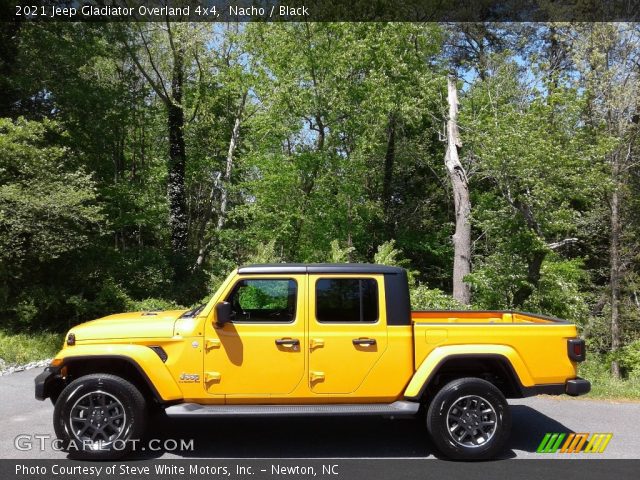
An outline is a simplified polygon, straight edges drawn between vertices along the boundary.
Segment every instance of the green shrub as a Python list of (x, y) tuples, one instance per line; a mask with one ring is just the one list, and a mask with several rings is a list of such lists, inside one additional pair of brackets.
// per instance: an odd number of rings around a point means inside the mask
[(350, 263), (350, 257), (355, 250), (355, 247), (351, 246), (342, 247), (339, 240), (335, 239), (330, 242), (330, 251), (328, 255), (328, 259), (329, 263)]
[(131, 301), (130, 297), (127, 294), (122, 287), (111, 278), (107, 278), (104, 282), (93, 303), (91, 309), (94, 313), (93, 317), (103, 316), (108, 314), (124, 312), (127, 308)]
[(129, 311), (148, 311), (171, 310), (175, 310), (185, 308), (172, 301), (159, 298), (148, 298), (143, 300), (129, 300), (126, 310)]
[(30, 298), (21, 301), (18, 303), (15, 309), (17, 320), (19, 324), (27, 326), (31, 325), (34, 320), (37, 316), (39, 311), (35, 304), (34, 299)]
[(634, 373), (625, 379), (616, 379), (612, 377), (610, 372), (611, 364), (611, 355), (605, 355), (593, 354), (587, 353), (587, 360), (579, 365), (579, 375), (585, 378), (591, 382), (592, 388), (588, 396), (593, 398), (628, 399), (640, 399), (640, 375)]
[(6, 366), (19, 365), (34, 361), (41, 360), (53, 357), (59, 351), (62, 346), (63, 340), (63, 334), (59, 333), (44, 332), (32, 334), (11, 334), (4, 332), (0, 332), (0, 359), (4, 360)]
[(578, 323), (583, 324), (588, 317), (587, 295), (581, 290), (588, 280), (588, 276), (584, 268), (584, 263), (581, 259), (563, 260), (554, 255), (548, 255), (548, 259), (543, 263), (540, 281), (538, 286), (523, 306), (523, 310), (548, 314)]
[(410, 289), (411, 306), (413, 310), (466, 310), (468, 308), (457, 301), (451, 296), (438, 289), (431, 289), (423, 284), (418, 284), (418, 285)]
[[(552, 252), (548, 254), (542, 265), (540, 280), (536, 288), (528, 283), (526, 278), (527, 266), (520, 256), (510, 253), (498, 252), (478, 261), (472, 274), (466, 275), (465, 280), (472, 285), (474, 303), (479, 309), (515, 309), (556, 316), (582, 325), (589, 316), (588, 296), (584, 288), (588, 282), (588, 276), (584, 268), (584, 262), (580, 259), (564, 260)], [(531, 286), (532, 292), (522, 306), (514, 305), (514, 294), (525, 285)]]
[(147, 248), (140, 248), (122, 254), (116, 261), (115, 271), (112, 273), (113, 277), (119, 279), (119, 282), (129, 295), (135, 298), (156, 297), (163, 297), (172, 290), (172, 268), (163, 252)]
[(640, 379), (640, 340), (631, 343), (620, 350), (618, 357), (620, 365), (628, 376), (631, 377)]

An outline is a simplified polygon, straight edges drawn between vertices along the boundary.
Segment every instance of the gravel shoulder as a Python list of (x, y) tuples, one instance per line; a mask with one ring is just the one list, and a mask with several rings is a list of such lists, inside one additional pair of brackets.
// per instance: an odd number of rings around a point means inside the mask
[(46, 359), (38, 361), (34, 361), (23, 365), (14, 365), (8, 366), (4, 360), (0, 358), (0, 376), (9, 375), (15, 373), (33, 369), (36, 368), (43, 368), (47, 366), (51, 361), (51, 359)]

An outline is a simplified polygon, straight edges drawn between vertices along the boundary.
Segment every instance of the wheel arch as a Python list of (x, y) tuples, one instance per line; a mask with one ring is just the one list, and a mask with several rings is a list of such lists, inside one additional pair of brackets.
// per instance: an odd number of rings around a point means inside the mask
[(466, 377), (476, 377), (488, 381), (496, 386), (506, 398), (520, 398), (528, 396), (528, 390), (522, 383), (518, 374), (511, 361), (506, 355), (499, 353), (454, 353), (443, 356), (434, 362), (432, 367), (426, 364), (428, 357), (421, 367), (423, 371), (418, 370), (405, 392), (405, 397), (410, 400), (420, 401), (436, 393), (442, 386), (455, 379)]
[[(145, 398), (157, 404), (164, 404), (181, 397), (181, 393), (171, 378), (172, 385), (162, 378), (162, 385), (157, 385), (159, 373), (162, 377), (170, 375), (165, 367), (161, 370), (154, 369), (155, 378), (150, 378), (145, 369), (135, 359), (125, 355), (106, 354), (104, 355), (85, 355), (65, 357), (59, 367), (59, 373), (54, 381), (48, 383), (45, 395), (51, 397), (53, 403), (65, 385), (76, 379), (90, 374), (99, 373), (116, 375), (132, 383), (142, 394)], [(163, 370), (165, 375), (160, 374)]]
[(128, 381), (138, 388), (145, 398), (150, 398), (159, 403), (163, 401), (160, 394), (155, 386), (148, 376), (136, 361), (128, 357), (116, 355), (108, 356), (72, 357), (65, 361), (62, 368), (66, 368), (67, 383), (77, 378), (91, 374), (98, 373), (111, 374), (122, 378)]

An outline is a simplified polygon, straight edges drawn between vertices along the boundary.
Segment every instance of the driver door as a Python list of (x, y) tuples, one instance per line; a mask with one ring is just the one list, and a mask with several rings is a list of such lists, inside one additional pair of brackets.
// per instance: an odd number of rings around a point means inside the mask
[(208, 393), (217, 395), (224, 394), (227, 398), (266, 395), (282, 395), (292, 392), (304, 378), (305, 368), (304, 353), (306, 349), (304, 300), (306, 293), (306, 279), (304, 275), (287, 275), (286, 277), (264, 276), (245, 276), (240, 278), (228, 289), (223, 298), (232, 305), (232, 321), (217, 329), (210, 320), (206, 327), (204, 370), (205, 387)]

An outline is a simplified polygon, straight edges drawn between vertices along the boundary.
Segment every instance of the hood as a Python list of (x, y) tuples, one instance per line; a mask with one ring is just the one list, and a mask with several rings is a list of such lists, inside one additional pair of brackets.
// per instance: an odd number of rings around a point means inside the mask
[(188, 310), (173, 310), (169, 311), (124, 313), (111, 315), (75, 326), (69, 331), (76, 335), (76, 341), (117, 339), (136, 338), (169, 338), (173, 336), (175, 321)]

